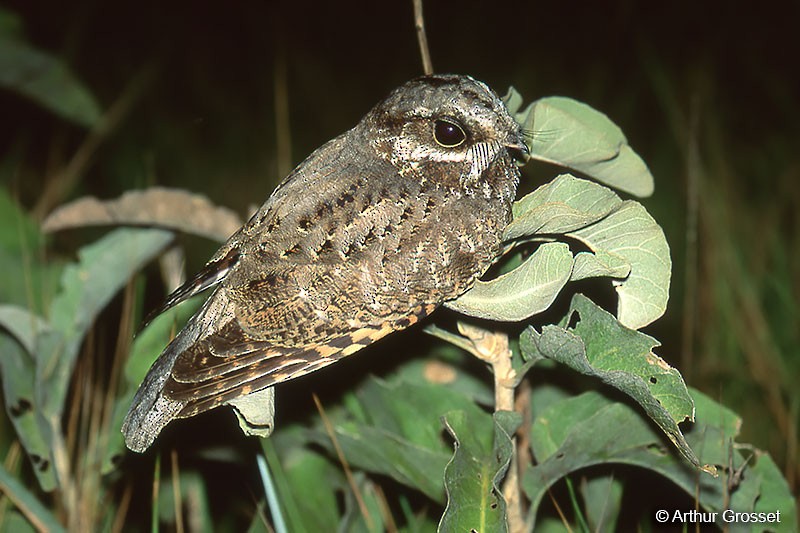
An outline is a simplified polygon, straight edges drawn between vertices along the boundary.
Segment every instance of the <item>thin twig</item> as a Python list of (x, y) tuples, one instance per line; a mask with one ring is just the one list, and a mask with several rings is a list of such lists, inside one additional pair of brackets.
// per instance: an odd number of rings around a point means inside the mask
[(424, 75), (429, 75), (433, 74), (433, 68), (425, 28), (422, 4), (422, 0), (413, 0), (415, 25), (423, 66)]
[(276, 135), (277, 165), (278, 178), (282, 179), (290, 173), (292, 168), (291, 153), (291, 142), (289, 108), (289, 97), (285, 39), (283, 31), (279, 29), (276, 33), (276, 52), (273, 77), (274, 83), (274, 103)]
[(692, 100), (689, 125), (689, 135), (687, 153), (687, 196), (686, 237), (685, 252), (686, 256), (682, 334), (681, 366), (686, 380), (691, 381), (697, 318), (697, 289), (698, 267), (697, 260), (698, 230), (699, 182), (702, 175), (702, 164), (699, 148), (699, 127), (700, 109), (699, 98), (696, 94)]
[(90, 165), (96, 152), (103, 143), (118, 127), (133, 108), (135, 104), (155, 78), (156, 68), (150, 65), (141, 69), (119, 97), (103, 115), (95, 125), (65, 167), (56, 175), (46, 183), (43, 191), (33, 211), (35, 217), (40, 220), (71, 191)]
[(121, 533), (126, 522), (126, 518), (133, 492), (133, 485), (129, 481), (126, 485), (116, 509), (114, 518), (110, 530), (113, 533)]
[(157, 454), (154, 466), (154, 473), (152, 482), (151, 507), (151, 532), (158, 532), (159, 516), (159, 492), (160, 488), (161, 462), (161, 454)]
[(316, 394), (313, 394), (313, 399), (320, 415), (324, 426), (331, 440), (339, 460), (344, 470), (347, 479), (362, 514), (369, 530), (373, 529), (373, 522), (353, 476), (352, 472), (336, 437), (333, 426), (324, 411), (320, 401)]

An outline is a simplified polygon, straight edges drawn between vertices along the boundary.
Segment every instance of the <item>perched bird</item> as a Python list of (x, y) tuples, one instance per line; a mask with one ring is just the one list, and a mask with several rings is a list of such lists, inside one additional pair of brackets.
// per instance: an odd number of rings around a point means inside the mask
[(259, 210), (194, 277), (168, 297), (159, 313), (206, 289), (216, 287), (211, 296), (154, 363), (140, 387), (122, 427), (128, 448), (144, 452), (170, 420), (191, 416), (334, 363), (390, 333), (411, 326), (446, 301), (460, 296), (483, 274), (499, 253), (502, 231), (509, 221), (520, 173), (514, 160), (528, 154), (521, 130), (496, 94), (483, 83), (461, 75), (439, 75), (416, 78), (393, 91), (352, 129), (317, 149), (279, 185)]

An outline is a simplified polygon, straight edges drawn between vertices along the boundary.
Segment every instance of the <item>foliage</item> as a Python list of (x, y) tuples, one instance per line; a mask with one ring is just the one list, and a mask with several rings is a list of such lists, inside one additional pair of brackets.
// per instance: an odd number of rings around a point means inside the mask
[[(639, 202), (622, 199), (607, 186), (642, 197), (652, 193), (653, 178), (617, 126), (589, 106), (564, 98), (544, 98), (523, 109), (521, 96), (512, 89), (505, 100), (528, 133), (533, 158), (571, 169), (600, 183), (564, 173), (517, 201), (505, 236), (508, 245), (500, 273), (446, 306), (463, 316), (457, 334), (438, 326), (428, 331), (441, 339), (422, 357), (405, 358), (381, 378), (362, 378), (318, 414), (282, 424), (257, 452), (268, 464), (259, 470), (269, 503), (250, 507), (246, 519), (252, 532), (285, 522), (289, 531), (380, 531), (502, 531), (510, 524), (547, 529), (561, 523), (587, 531), (636, 526), (651, 529), (659, 494), (639, 513), (622, 505), (637, 490), (637, 475), (670, 480), (684, 495), (684, 509), (783, 512), (783, 524), (797, 523), (796, 509), (785, 480), (769, 455), (737, 441), (742, 422), (735, 413), (685, 384), (681, 375), (654, 352), (660, 342), (637, 330), (657, 320), (666, 310), (672, 265), (664, 232)], [(46, 259), (47, 237), (6, 191), (0, 191), (0, 258), (5, 272), (21, 282), (0, 287), (0, 369), (9, 437), (0, 438), (0, 448), (8, 454), (0, 476), (0, 531), (118, 528), (126, 519), (132, 485), (121, 459), (125, 453), (118, 427), (137, 384), (178, 327), (198, 307), (195, 299), (156, 319), (132, 340), (131, 327), (139, 321), (145, 265), (165, 253), (179, 231), (223, 240), (232, 214), (188, 193), (153, 189), (107, 202), (79, 200), (44, 222), (50, 230), (101, 224), (132, 226), (114, 229), (80, 249), (74, 262)], [(0, 83), (70, 121), (89, 127), (99, 119), (95, 100), (61, 60), (31, 48), (17, 33), (0, 39), (0, 55), (12, 63)], [(154, 524), (183, 524), (190, 529), (235, 528), (212, 509), (218, 489), (200, 474), (192, 456), (181, 471), (175, 451), (156, 458), (152, 496)], [(511, 349), (501, 353), (513, 366), (514, 411), (493, 409), (498, 387), (468, 354), (479, 349), (469, 327), (511, 340)], [(90, 364), (93, 328), (110, 302), (121, 292), (120, 342), (110, 370)], [(616, 314), (609, 313), (568, 284), (608, 277), (617, 294)], [(218, 462), (257, 471), (253, 451), (231, 434), (236, 450), (199, 450)], [(186, 214), (148, 209), (159, 202), (184, 204), (191, 198), (198, 200)], [(569, 513), (547, 506), (547, 497), (572, 505)], [(514, 500), (515, 483), (525, 498)], [(215, 221), (207, 226), (186, 220)], [(19, 461), (21, 449), (31, 465)]]

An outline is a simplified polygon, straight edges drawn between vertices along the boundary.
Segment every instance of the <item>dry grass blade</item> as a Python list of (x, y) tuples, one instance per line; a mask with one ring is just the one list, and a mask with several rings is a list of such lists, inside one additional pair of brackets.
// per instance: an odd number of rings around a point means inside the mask
[(177, 451), (173, 449), (170, 454), (171, 462), (171, 472), (173, 493), (174, 511), (176, 523), (175, 525), (177, 533), (183, 533), (184, 529), (183, 522), (181, 492)]
[(105, 141), (116, 130), (133, 108), (135, 104), (155, 79), (157, 70), (154, 66), (150, 65), (141, 69), (114, 103), (97, 123), (82, 144), (74, 154), (67, 165), (47, 182), (38, 202), (33, 211), (35, 218), (40, 219), (56, 205), (72, 190), (89, 167), (96, 152)]
[(339, 460), (342, 466), (351, 489), (367, 525), (370, 530), (373, 528), (373, 522), (362, 496), (353, 476), (352, 472), (336, 437), (334, 428), (329, 419), (325, 413), (320, 401), (316, 394), (312, 394), (313, 398), (326, 430), (336, 451)]

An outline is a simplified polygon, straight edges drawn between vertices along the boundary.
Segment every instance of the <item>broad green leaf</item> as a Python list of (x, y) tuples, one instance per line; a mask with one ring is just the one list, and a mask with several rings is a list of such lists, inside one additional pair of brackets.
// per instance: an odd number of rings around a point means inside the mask
[[(642, 197), (651, 195), (654, 187), (652, 175), (644, 162), (631, 148), (621, 130), (605, 115), (587, 105), (565, 97), (548, 97), (537, 100), (521, 112), (516, 112), (514, 116), (525, 132), (532, 132), (526, 137), (532, 158), (571, 168), (617, 189)], [(509, 99), (514, 106), (518, 105), (518, 99), (512, 95)]]
[[(440, 418), (443, 413), (456, 409), (466, 410), (476, 414), (483, 412), (470, 398), (461, 393), (436, 384), (388, 383), (378, 380), (369, 380), (355, 395), (354, 405), (348, 406), (348, 411), (355, 412), (350, 421), (334, 422), (337, 440), (348, 462), (355, 467), (389, 476), (399, 482), (422, 491), (435, 501), (442, 501), (444, 496), (441, 481), (441, 474), (450, 456), (448, 444), (442, 439)], [(331, 449), (330, 436), (316, 430), (312, 435), (313, 441)]]
[(617, 519), (622, 509), (623, 484), (611, 474), (606, 476), (597, 476), (583, 479), (580, 486), (587, 521), (591, 531), (617, 531)]
[[(560, 326), (544, 326), (540, 334), (530, 327), (522, 333), (526, 338), (526, 346), (534, 346), (542, 356), (558, 361), (583, 374), (596, 377), (631, 396), (662, 429), (688, 461), (700, 469), (700, 463), (678, 427), (678, 423), (688, 420), (694, 420), (694, 408), (690, 397), (680, 374), (651, 351), (660, 344), (653, 338), (622, 326), (615, 318), (579, 293), (574, 297), (567, 315)], [(578, 319), (574, 328), (568, 325)]]
[(37, 531), (25, 517), (19, 512), (12, 509), (4, 514), (0, 523), (0, 533), (37, 533)]
[[(588, 392), (552, 405), (535, 418), (531, 427), (532, 447), (538, 463), (523, 474), (522, 486), (532, 503), (530, 512), (534, 514), (550, 486), (570, 473), (595, 465), (617, 463), (636, 465), (653, 471), (670, 479), (690, 495), (700, 494), (703, 508), (711, 509), (724, 507), (727, 487), (725, 477), (699, 476), (674, 454), (664, 453), (663, 439), (641, 414), (626, 404), (615, 402), (596, 392)], [(698, 416), (698, 420), (686, 436), (695, 444), (714, 427), (704, 423), (705, 417)], [(702, 461), (708, 460), (706, 453), (717, 454), (720, 450), (711, 450), (715, 445), (700, 446)], [(743, 460), (738, 454), (730, 460), (734, 468), (742, 467)], [(731, 449), (725, 444), (724, 450)]]
[(600, 250), (594, 253), (580, 252), (575, 255), (575, 260), (570, 281), (576, 281), (593, 277), (609, 277), (621, 279), (628, 277), (631, 271), (631, 266), (625, 259), (618, 255), (607, 251)]
[(49, 441), (44, 433), (37, 417), (38, 411), (35, 392), (35, 362), (32, 356), (17, 342), (8, 335), (0, 333), (0, 378), (2, 382), (4, 405), (20, 442), (29, 458), (42, 490), (50, 491), (56, 488), (56, 480), (50, 453)]
[[(700, 508), (721, 514), (726, 508), (742, 512), (782, 512), (782, 524), (796, 524), (796, 507), (786, 483), (769, 456), (757, 451), (755, 464), (747, 460), (751, 450), (734, 442), (738, 434), (738, 418), (728, 410), (698, 391), (692, 390), (691, 395), (697, 407), (697, 422), (687, 431), (686, 438), (699, 453), (702, 462), (714, 464), (726, 472), (717, 478), (698, 476), (673, 454), (663, 453), (660, 437), (637, 411), (624, 404), (616, 402), (596, 392), (589, 392), (552, 404), (536, 416), (531, 426), (532, 448), (539, 464), (527, 470), (523, 476), (523, 487), (532, 502), (532, 514), (536, 510), (548, 488), (562, 477), (592, 465), (616, 463), (635, 465), (650, 470), (668, 478), (693, 498), (699, 497)], [(762, 531), (763, 525), (757, 524), (742, 530)], [(738, 483), (728, 486), (735, 472), (739, 472)], [(720, 515), (717, 525), (724, 525)], [(587, 503), (587, 508), (594, 507), (595, 503)]]
[(563, 243), (544, 243), (526, 260), (517, 268), (488, 282), (479, 281), (468, 291), (457, 299), (445, 304), (448, 308), (464, 314), (480, 318), (511, 322), (520, 321), (547, 309), (570, 278), (573, 260), (569, 247)]
[(36, 349), (37, 337), (44, 331), (50, 329), (49, 324), (41, 318), (27, 310), (17, 306), (0, 304), (0, 328), (7, 330), (22, 346), (30, 354), (34, 354)]
[(512, 205), (512, 209), (514, 218), (504, 231), (504, 240), (510, 240), (524, 236), (530, 236), (540, 234), (562, 234), (582, 228), (601, 219), (619, 207), (623, 203), (614, 192), (607, 188), (587, 180), (577, 178), (568, 174), (562, 174), (550, 182), (541, 186)]
[(44, 320), (24, 309), (11, 305), (0, 305), (0, 328), (5, 329), (9, 334), (0, 334), (0, 380), (2, 384), (5, 406), (18, 438), (31, 462), (35, 473), (42, 489), (46, 491), (53, 490), (56, 486), (55, 472), (50, 458), (50, 448), (37, 415), (39, 410), (35, 390), (36, 363), (33, 354), (37, 353), (42, 339), (57, 335)]
[(37, 353), (37, 384), (41, 407), (47, 419), (60, 419), (67, 390), (76, 358), (84, 336), (98, 314), (115, 294), (128, 282), (132, 275), (155, 257), (172, 240), (172, 233), (153, 229), (118, 229), (80, 250), (78, 263), (71, 264), (65, 269), (62, 279), (62, 290), (52, 302), (49, 319), (53, 329), (62, 334), (63, 341), (49, 343), (48, 349)]
[[(108, 302), (142, 266), (156, 256), (172, 238), (172, 234), (161, 230), (145, 229), (118, 229), (79, 251), (79, 262), (69, 265), (64, 271), (62, 278), (62, 290), (55, 296), (50, 307), (50, 328), (38, 336), (36, 352), (35, 395), (36, 414), (46, 442), (50, 443), (55, 433), (59, 432), (67, 393), (78, 353), (85, 334), (99, 313)], [(52, 464), (52, 454), (44, 459)]]
[(512, 86), (509, 89), (505, 96), (502, 97), (502, 101), (503, 101), (508, 111), (511, 116), (516, 116), (518, 113), (524, 101), (520, 93)]
[(640, 204), (632, 201), (626, 201), (617, 209), (606, 217), (593, 224), (566, 234), (581, 241), (596, 253), (603, 252), (613, 254), (622, 258), (630, 265), (631, 271), (626, 279), (614, 282), (619, 299), (617, 315), (620, 323), (633, 329), (638, 329), (656, 320), (665, 312), (669, 294), (671, 263), (669, 248), (662, 229)]
[(92, 127), (100, 118), (100, 108), (90, 92), (75, 76), (67, 65), (61, 60), (47, 53), (36, 49), (23, 41), (12, 38), (0, 36), (0, 87), (16, 92), (34, 101), (65, 119), (86, 127)]
[(256, 436), (260, 438), (268, 438), (275, 428), (275, 387), (268, 387), (227, 402), (227, 404), (232, 406), (241, 430), (246, 436)]
[[(740, 511), (770, 514), (781, 511), (780, 524), (775, 523), (770, 524), (776, 531), (798, 524), (798, 516), (797, 501), (792, 496), (792, 492), (782, 473), (769, 454), (757, 450), (755, 463), (744, 472), (744, 483), (733, 496), (730, 507)], [(754, 498), (739, 498), (739, 494), (744, 494), (748, 485), (756, 485), (752, 478), (758, 479), (758, 496)], [(760, 533), (763, 529), (764, 524), (751, 524), (750, 530), (754, 533)]]
[(16, 478), (7, 471), (4, 466), (0, 465), (0, 493), (4, 494), (22, 513), (33, 526), (40, 531), (61, 532), (66, 530), (45, 506), (45, 505)]
[[(422, 447), (397, 434), (378, 427), (342, 424), (335, 428), (337, 441), (349, 463), (358, 468), (388, 476), (398, 482), (422, 492), (435, 501), (441, 501), (443, 497), (441, 483), (441, 474), (447, 462), (449, 455), (443, 451)], [(323, 446), (331, 448), (330, 438), (322, 432), (314, 434), (313, 440)]]
[[(578, 425), (606, 410), (615, 410), (630, 411), (630, 407), (623, 404), (616, 404), (598, 392), (590, 391), (565, 399), (543, 410), (535, 417), (530, 436), (531, 449), (538, 463), (543, 462), (558, 452), (568, 437)], [(641, 421), (625, 427), (625, 447), (634, 447), (645, 446), (651, 443), (659, 441), (659, 437), (643, 417)], [(615, 426), (610, 425), (606, 431), (614, 433), (619, 429)], [(617, 415), (608, 414), (612, 418)], [(641, 415), (626, 415), (632, 417)]]
[[(361, 497), (360, 503), (356, 499), (352, 490), (345, 491), (344, 512), (335, 531), (345, 531), (349, 533), (385, 533), (388, 529), (384, 522), (385, 512), (385, 498), (376, 483), (362, 473), (356, 473), (353, 477), (358, 491)], [(332, 530), (330, 526), (321, 531)]]
[(444, 480), (448, 502), (437, 531), (447, 532), (456, 531), (499, 532), (508, 530), (505, 501), (499, 486), (508, 468), (513, 452), (512, 438), (521, 421), (521, 415), (515, 412), (499, 411), (490, 419), (488, 415), (470, 416), (463, 411), (453, 411), (444, 416), (444, 423), (456, 442), (453, 457), (446, 467)]

